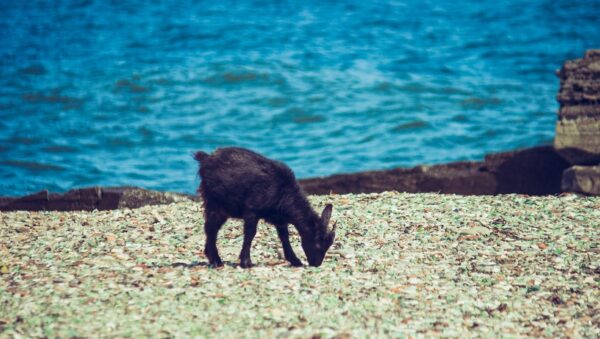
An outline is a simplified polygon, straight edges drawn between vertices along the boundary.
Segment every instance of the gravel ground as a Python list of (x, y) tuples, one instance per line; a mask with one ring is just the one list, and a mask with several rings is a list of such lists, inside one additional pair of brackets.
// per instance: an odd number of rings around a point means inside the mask
[[(274, 227), (260, 223), (251, 258), (257, 266), (247, 271), (236, 266), (243, 233), (239, 221), (229, 221), (221, 231), (218, 244), (226, 266), (220, 269), (208, 268), (202, 252), (204, 238), (202, 227), (201, 204), (193, 202), (100, 212), (0, 212), (0, 337), (142, 336), (163, 337), (335, 337), (340, 338), (372, 336), (417, 337), (443, 336), (456, 337), (600, 337), (600, 197), (579, 197), (573, 194), (556, 197), (532, 197), (517, 195), (471, 197), (433, 194), (384, 193), (380, 194), (314, 196), (311, 201), (318, 210), (331, 201), (339, 235), (320, 268), (291, 268), (284, 260)], [(297, 234), (292, 232), (292, 243), (298, 255), (303, 258)]]

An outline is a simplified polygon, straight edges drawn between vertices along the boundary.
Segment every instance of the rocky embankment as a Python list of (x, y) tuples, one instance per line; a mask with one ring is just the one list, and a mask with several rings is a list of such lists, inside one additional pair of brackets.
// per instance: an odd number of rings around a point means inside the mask
[[(535, 195), (557, 194), (561, 192), (560, 184), (562, 173), (570, 165), (558, 155), (552, 147), (547, 146), (489, 155), (481, 162), (460, 162), (431, 166), (424, 166), (336, 175), (328, 177), (299, 180), (306, 193), (320, 195), (324, 194), (367, 193), (393, 191), (416, 193), (421, 192), (434, 192), (467, 195), (486, 195), (512, 193)], [(148, 205), (171, 203), (187, 199), (198, 199), (198, 197), (174, 193), (153, 191), (132, 187), (93, 187), (73, 190), (63, 194), (55, 194), (44, 191), (20, 198), (0, 198), (0, 210), (8, 211), (13, 210), (58, 210), (62, 211), (77, 210), (105, 210), (121, 208), (136, 208)]]
[(562, 68), (557, 72), (561, 85), (557, 99), (560, 104), (559, 116), (556, 127), (556, 135), (554, 145), (557, 151), (573, 166), (566, 170), (563, 176), (562, 185), (562, 190), (598, 195), (600, 194), (600, 50), (588, 50), (584, 58), (565, 62)]
[(564, 159), (560, 157), (551, 146), (542, 146), (518, 151), (499, 153), (488, 155), (483, 162), (458, 162), (447, 164), (431, 166), (420, 166), (412, 168), (400, 168), (387, 170), (335, 175), (329, 177), (308, 179), (300, 181), (305, 191), (311, 194), (325, 194), (364, 193), (390, 191), (395, 191), (415, 193), (424, 192), (436, 192), (450, 194), (473, 195), (486, 195), (516, 193), (535, 195), (561, 194), (560, 182), (562, 173), (569, 165)]
[(148, 205), (153, 205), (168, 204), (185, 200), (195, 200), (198, 198), (193, 196), (177, 193), (153, 191), (134, 187), (91, 187), (71, 190), (63, 194), (50, 193), (46, 190), (37, 193), (22, 197), (0, 197), (0, 211), (13, 211), (17, 210), (34, 211), (70, 211), (85, 210), (89, 211), (96, 210), (110, 210), (122, 208), (137, 208)]

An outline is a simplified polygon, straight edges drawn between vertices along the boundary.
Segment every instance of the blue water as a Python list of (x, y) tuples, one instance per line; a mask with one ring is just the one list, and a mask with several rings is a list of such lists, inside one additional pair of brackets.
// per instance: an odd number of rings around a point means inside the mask
[(361, 1), (338, 3), (319, 1), (154, 1), (143, 7), (137, 1), (0, 1), (0, 195), (24, 194), (46, 188), (56, 192), (88, 185), (133, 185), (162, 190), (193, 192), (198, 182), (191, 151), (229, 145), (248, 147), (288, 163), (300, 178), (421, 164), (480, 159), (487, 153), (550, 143), (554, 134), (558, 80), (553, 72), (567, 59), (581, 57), (586, 49), (600, 47), (600, 1), (549, 0), (545, 1), (510, 0), (506, 1)]

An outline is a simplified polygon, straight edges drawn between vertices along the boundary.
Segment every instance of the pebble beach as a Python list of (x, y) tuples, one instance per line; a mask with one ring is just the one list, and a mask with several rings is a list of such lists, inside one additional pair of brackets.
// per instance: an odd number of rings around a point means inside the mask
[[(284, 259), (274, 227), (260, 222), (251, 257), (256, 267), (245, 271), (237, 263), (242, 240), (241, 222), (230, 219), (221, 231), (217, 242), (226, 267), (210, 269), (203, 254), (202, 203), (190, 201), (132, 209), (84, 212), (0, 212), (0, 337), (190, 337), (302, 337), (343, 338), (373, 336), (416, 337), (599, 337), (600, 331), (600, 197), (584, 197), (572, 194), (538, 197), (520, 195), (466, 196), (385, 192), (387, 193), (313, 196), (309, 198), (317, 211), (327, 203), (334, 204), (333, 220), (338, 222), (337, 238), (321, 267), (291, 268)], [(291, 240), (297, 254), (306, 263), (297, 234), (292, 228)]]

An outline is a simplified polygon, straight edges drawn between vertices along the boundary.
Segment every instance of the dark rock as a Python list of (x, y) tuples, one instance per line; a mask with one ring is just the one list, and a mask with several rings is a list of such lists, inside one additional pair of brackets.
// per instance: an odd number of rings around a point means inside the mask
[(564, 302), (560, 297), (558, 294), (553, 294), (549, 299), (551, 303), (557, 306), (560, 305), (564, 304)]
[(99, 210), (104, 210), (122, 208), (137, 208), (148, 205), (152, 205), (167, 204), (182, 200), (183, 195), (174, 193), (154, 191), (133, 187), (107, 187), (102, 189), (102, 199), (98, 207)]
[(96, 209), (102, 197), (101, 187), (93, 187), (91, 188), (77, 189), (71, 190), (62, 195), (58, 194), (50, 194), (47, 210), (58, 210), (62, 211), (79, 210), (92, 210)]
[(570, 165), (561, 158), (551, 146), (543, 146), (518, 151), (499, 153), (487, 156), (485, 162), (460, 162), (448, 164), (431, 166), (423, 166), (407, 169), (402, 168), (387, 170), (335, 175), (327, 177), (300, 180), (300, 184), (308, 194), (350, 193), (368, 193), (394, 190), (404, 192), (434, 192), (455, 194), (472, 195), (516, 193), (535, 195), (554, 194), (561, 193), (560, 184), (562, 172)]
[(560, 155), (572, 164), (588, 165), (600, 163), (600, 50), (588, 50), (583, 59), (578, 59), (565, 62), (557, 74), (560, 79), (560, 88), (557, 99), (560, 104), (559, 116), (556, 126), (556, 134), (554, 145)]
[(3, 206), (11, 203), (18, 199), (19, 198), (11, 197), (0, 197), (0, 206)]
[(49, 192), (46, 190), (44, 190), (39, 192), (29, 195), (17, 198), (12, 198), (8, 197), (3, 199), (6, 203), (6, 205), (11, 207), (7, 209), (4, 209), (5, 204), (0, 206), (0, 210), (19, 210), (34, 211), (42, 209), (46, 209), (49, 199)]
[(136, 208), (148, 205), (166, 204), (171, 203), (185, 199), (197, 200), (198, 198), (182, 194), (154, 191), (133, 187), (93, 187), (91, 188), (74, 189), (63, 194), (50, 194), (46, 190), (34, 194), (19, 198), (6, 197), (0, 198), (0, 211), (23, 210), (36, 211), (51, 210), (55, 211), (96, 210), (105, 210), (121, 208)]
[(107, 210), (118, 209), (125, 190), (132, 189), (132, 187), (106, 187), (102, 189), (102, 198), (98, 206), (98, 210)]
[(494, 178), (491, 174), (481, 170), (479, 164), (468, 162), (461, 162), (452, 164), (433, 166), (421, 166), (409, 169), (402, 168), (387, 170), (335, 175), (329, 177), (300, 180), (300, 184), (308, 194), (329, 194), (330, 192), (338, 194), (353, 193), (370, 193), (388, 191), (392, 190), (406, 192), (433, 192), (467, 194), (492, 194), (495, 186)]
[(485, 161), (485, 166), (494, 174), (497, 184), (494, 194), (503, 194), (516, 193), (534, 195), (538, 195), (557, 194), (561, 192), (560, 181), (561, 183), (562, 172), (570, 165), (550, 146), (543, 146), (516, 151), (499, 153), (486, 156)]
[[(543, 146), (511, 152), (498, 153), (487, 156), (484, 162), (460, 162), (431, 166), (420, 166), (412, 168), (400, 168), (388, 170), (335, 175), (329, 177), (300, 180), (300, 184), (307, 193), (314, 194), (374, 193), (393, 190), (404, 192), (435, 192), (453, 194), (474, 195), (516, 193), (535, 195), (556, 194), (561, 192), (560, 182), (562, 173), (569, 165), (551, 146)], [(72, 190), (63, 194), (50, 194), (46, 191), (19, 198), (6, 197), (0, 198), (0, 211), (19, 210), (58, 210), (62, 211), (83, 210), (106, 210), (122, 208), (137, 208), (147, 205), (166, 204), (186, 199), (198, 201), (198, 197), (174, 193), (152, 191), (134, 187), (95, 187)]]
[(565, 170), (562, 176), (562, 190), (566, 192), (573, 192), (591, 195), (600, 195), (600, 165), (598, 166), (574, 166)]

